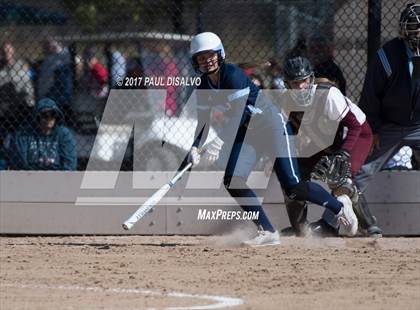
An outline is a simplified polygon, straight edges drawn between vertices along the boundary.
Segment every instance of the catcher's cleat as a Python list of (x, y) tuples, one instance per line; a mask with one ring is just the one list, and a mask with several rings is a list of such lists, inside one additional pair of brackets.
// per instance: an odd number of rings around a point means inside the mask
[(291, 226), (285, 228), (280, 231), (281, 235), (284, 236), (290, 236), (303, 237), (307, 237), (312, 235), (312, 228), (311, 228), (309, 223), (305, 223), (305, 224), (300, 226), (298, 229)]
[(317, 221), (309, 224), (310, 229), (311, 233), (312, 236), (323, 237), (338, 237), (338, 229), (335, 228), (328, 224), (324, 219), (321, 219)]
[(258, 231), (258, 235), (254, 238), (243, 242), (244, 245), (254, 247), (267, 246), (274, 245), (278, 245), (282, 242), (280, 242), (280, 237), (278, 231), (273, 232), (267, 231)]
[(287, 227), (281, 230), (282, 237), (283, 236), (297, 236), (297, 230), (294, 228), (290, 226), (288, 227)]
[(381, 238), (382, 236), (382, 231), (379, 227), (375, 225), (372, 225), (368, 227), (366, 231), (367, 231), (368, 236), (374, 238)]

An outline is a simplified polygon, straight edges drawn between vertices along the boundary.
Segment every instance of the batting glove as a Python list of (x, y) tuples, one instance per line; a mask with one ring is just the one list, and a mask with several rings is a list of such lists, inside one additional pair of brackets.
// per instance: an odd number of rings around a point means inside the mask
[(205, 151), (205, 152), (203, 156), (203, 161), (206, 165), (210, 166), (210, 165), (214, 164), (219, 157), (220, 150), (221, 150), (224, 143), (225, 142), (218, 137), (214, 139), (202, 147)]
[(193, 167), (197, 166), (200, 162), (200, 158), (201, 156), (197, 147), (192, 147), (190, 151), (189, 158), (193, 165)]

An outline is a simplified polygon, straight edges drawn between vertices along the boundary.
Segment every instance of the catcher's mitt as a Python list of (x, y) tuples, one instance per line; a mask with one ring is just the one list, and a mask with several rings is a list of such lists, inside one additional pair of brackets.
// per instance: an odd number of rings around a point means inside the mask
[(331, 189), (336, 188), (346, 183), (348, 178), (351, 178), (351, 172), (349, 159), (350, 157), (348, 153), (344, 151), (341, 151), (335, 154), (327, 156), (323, 156), (315, 166), (311, 175), (312, 179), (320, 180), (328, 184)]

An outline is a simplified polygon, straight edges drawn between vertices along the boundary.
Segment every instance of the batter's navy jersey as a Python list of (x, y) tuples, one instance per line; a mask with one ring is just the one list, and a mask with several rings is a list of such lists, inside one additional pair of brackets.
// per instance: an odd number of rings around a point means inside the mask
[[(221, 161), (228, 159), (226, 169), (226, 175), (233, 176), (248, 177), (263, 149), (272, 149), (274, 154), (286, 154), (286, 156), (275, 156), (282, 162), (279, 166), (282, 171), (276, 171), (279, 180), (286, 188), (300, 182), (299, 173), (294, 154), (293, 146), (288, 136), (290, 132), (286, 121), (278, 109), (267, 99), (259, 94), (259, 90), (238, 66), (224, 63), (220, 68), (218, 85), (213, 85), (205, 73), (201, 78), (201, 82), (197, 94), (197, 109), (198, 123), (195, 133), (194, 146), (198, 147), (206, 141), (211, 119), (211, 110), (217, 110), (222, 111), (225, 119), (218, 135), (225, 142), (220, 155)], [(249, 141), (244, 139), (248, 130), (247, 138), (250, 134), (258, 137)], [(223, 163), (219, 167), (224, 167)], [(249, 128), (250, 123), (252, 128)]]
[[(238, 122), (240, 130), (244, 130), (244, 126), (250, 115), (250, 111), (246, 109), (246, 106), (254, 106), (257, 98), (259, 90), (245, 74), (240, 68), (230, 64), (221, 65), (218, 85), (213, 85), (205, 73), (201, 78), (201, 84), (198, 86), (197, 101), (198, 131), (195, 137), (199, 139), (194, 141), (194, 146), (198, 146), (200, 142), (204, 143), (206, 137), (209, 130), (211, 109), (223, 112), (225, 119), (224, 125), (222, 129), (219, 133), (220, 138), (226, 142), (232, 137), (232, 132), (237, 132), (238, 128), (234, 128), (232, 126), (238, 127)], [(199, 134), (203, 130), (202, 136)], [(202, 92), (199, 90), (207, 90)], [(246, 102), (244, 106), (244, 99)]]

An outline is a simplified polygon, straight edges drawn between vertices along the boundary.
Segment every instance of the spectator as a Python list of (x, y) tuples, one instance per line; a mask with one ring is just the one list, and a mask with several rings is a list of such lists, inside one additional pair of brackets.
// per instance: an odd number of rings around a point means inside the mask
[(116, 49), (112, 47), (111, 54), (111, 87), (116, 87), (117, 80), (125, 77), (127, 72), (127, 63), (126, 59), (122, 53)]
[(270, 88), (273, 89), (286, 89), (285, 83), (284, 82), (282, 78), (282, 67), (276, 60), (272, 59), (270, 61), (270, 65), (267, 70), (267, 74), (270, 76), (271, 80)]
[(43, 98), (47, 97), (53, 99), (64, 113), (69, 121), (71, 118), (71, 106), (73, 90), (73, 73), (71, 57), (69, 50), (61, 45), (58, 41), (50, 39), (44, 43), (44, 51), (45, 57), (41, 62), (36, 82), (37, 98)]
[(260, 89), (264, 89), (265, 88), (263, 79), (262, 78), (260, 75), (253, 73), (249, 75), (249, 77), (254, 84)]
[(297, 39), (294, 45), (291, 49), (287, 51), (285, 56), (284, 58), (285, 60), (297, 57), (307, 57), (308, 49), (305, 35), (301, 34), (299, 34)]
[(77, 165), (76, 149), (75, 140), (70, 130), (63, 125), (63, 116), (62, 112), (56, 103), (51, 98), (44, 98), (38, 102), (33, 123), (28, 123), (26, 126), (7, 137), (5, 143), (4, 148), (2, 152), (3, 156), (0, 160), (1, 165), (0, 169), (21, 170), (75, 170)]
[(96, 50), (97, 49), (91, 48), (86, 51), (85, 56), (85, 60), (88, 72), (88, 82), (91, 95), (96, 98), (106, 98), (108, 94), (109, 90), (108, 85), (108, 72), (104, 65), (99, 61)]
[[(179, 70), (175, 61), (175, 58), (171, 48), (169, 45), (164, 45), (160, 53), (160, 57), (162, 62), (163, 68), (163, 76), (167, 78), (168, 77), (175, 77), (179, 76)], [(166, 87), (167, 94), (165, 104), (165, 113), (169, 116), (175, 116), (177, 112), (177, 87), (173, 85), (166, 84), (165, 89)]]
[(258, 74), (255, 72), (260, 71), (257, 69), (263, 68), (267, 68), (271, 66), (272, 65), (270, 61), (255, 61), (253, 62), (246, 62), (238, 63), (237, 66), (242, 69), (247, 76), (250, 76), (254, 74)]
[(75, 67), (75, 75), (76, 85), (79, 86), (77, 83), (80, 81), (83, 75), (84, 71), (84, 66), (82, 58), (80, 55), (75, 55), (74, 61)]
[[(147, 89), (144, 82), (144, 78), (145, 76), (143, 63), (140, 57), (132, 57), (127, 59), (127, 65), (126, 78), (134, 78), (132, 79), (141, 78), (140, 82), (136, 82), (136, 85), (134, 86), (129, 83), (127, 84), (123, 83), (122, 85), (117, 87), (119, 89)], [(138, 81), (140, 80), (135, 80)]]
[(248, 66), (248, 63), (240, 63), (236, 65), (238, 66), (238, 67), (242, 69), (247, 76), (252, 76), (250, 75), (254, 74), (255, 66)]
[(30, 114), (30, 110), (34, 105), (34, 96), (33, 87), (30, 78), (28, 66), (22, 61), (15, 58), (15, 51), (11, 42), (6, 42), (2, 44), (0, 65), (0, 139), (6, 136), (8, 132), (16, 130), (19, 125)]
[(334, 61), (334, 46), (331, 40), (320, 34), (316, 34), (309, 38), (308, 49), (308, 57), (313, 65), (316, 78), (321, 77), (327, 78), (328, 80), (332, 81), (336, 84), (343, 95), (346, 95), (346, 81), (343, 74), (341, 69)]
[(93, 111), (93, 117), (95, 121), (95, 125), (101, 119), (109, 92), (109, 86), (108, 82), (109, 74), (107, 69), (101, 62), (98, 56), (97, 50), (94, 48), (90, 48), (85, 51), (84, 59), (85, 63), (85, 75), (83, 79), (85, 84), (81, 86), (84, 87), (86, 97), (84, 97), (89, 101), (83, 103), (92, 107), (88, 110)]

